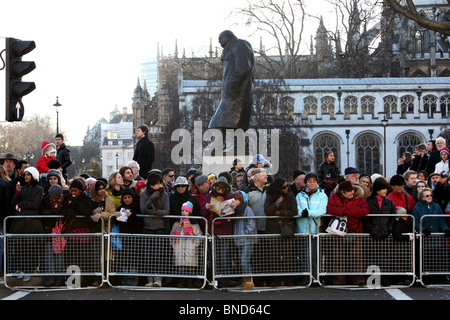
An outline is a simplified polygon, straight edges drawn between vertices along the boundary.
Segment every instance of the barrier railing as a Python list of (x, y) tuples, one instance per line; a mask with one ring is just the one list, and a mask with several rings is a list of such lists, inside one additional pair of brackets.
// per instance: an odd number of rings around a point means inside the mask
[[(112, 253), (107, 262), (107, 281), (110, 286), (131, 289), (144, 289), (148, 290), (163, 289), (173, 289), (196, 290), (204, 288), (207, 283), (206, 268), (207, 258), (207, 246), (208, 240), (206, 230), (196, 235), (187, 235), (181, 234), (175, 235), (166, 228), (166, 234), (158, 234), (154, 233), (140, 234), (123, 233), (110, 231), (108, 235), (108, 249)], [(182, 216), (161, 216), (138, 215), (142, 220), (162, 219), (166, 226), (170, 226), (173, 231)], [(189, 216), (189, 221), (194, 231), (202, 230), (200, 226), (207, 226), (205, 217)], [(109, 220), (109, 228), (117, 224), (116, 217), (112, 216)]]
[[(16, 233), (20, 230), (34, 230), (38, 229), (45, 232), (43, 224), (55, 225), (58, 218), (66, 220), (63, 216), (56, 216), (9, 216), (4, 221), (4, 270), (4, 278), (5, 286), (11, 289), (26, 289), (30, 288), (37, 289), (49, 288), (58, 289), (70, 289), (93, 288), (101, 286), (104, 272), (104, 257), (103, 234), (103, 221), (98, 222), (98, 232), (92, 232), (86, 228), (83, 233), (74, 233), (81, 232), (81, 228), (71, 228), (65, 233), (55, 235), (50, 233)], [(76, 226), (75, 222), (82, 222), (91, 223), (89, 218), (78, 216), (73, 221), (72, 225)], [(15, 233), (6, 232), (10, 226)]]
[[(450, 238), (447, 238), (443, 232), (443, 227), (447, 226), (447, 222), (448, 216), (440, 214), (431, 214), (420, 217), (420, 230), (429, 229), (430, 227), (431, 234), (425, 235), (422, 231), (420, 245), (420, 280), (422, 284), (427, 287), (444, 286), (450, 286)], [(439, 230), (434, 230), (436, 228)]]
[[(340, 236), (326, 233), (320, 233), (316, 236), (318, 240), (318, 281), (321, 286), (337, 288), (367, 288), (371, 289), (388, 287), (408, 287), (412, 285), (415, 279), (415, 251), (414, 218), (410, 215), (402, 215), (409, 220), (410, 233), (403, 233), (404, 241), (395, 241), (392, 235), (382, 240), (374, 239), (369, 233), (348, 233), (344, 236)], [(379, 215), (371, 214), (367, 218), (387, 218), (402, 219), (397, 215)], [(326, 215), (322, 218), (333, 217), (330, 215)]]
[[(10, 232), (10, 225), (19, 222), (28, 225), (39, 219), (53, 226), (61, 216), (13, 216), (5, 218), (3, 240), (4, 244), (3, 259), (4, 282), (6, 287), (14, 290), (45, 289), (57, 290), (99, 288), (103, 284), (130, 289), (184, 289), (193, 290), (202, 289), (209, 283), (215, 288), (231, 290), (242, 290), (236, 287), (244, 277), (253, 277), (256, 290), (279, 290), (309, 287), (315, 281), (325, 288), (386, 288), (385, 279), (390, 280), (390, 287), (410, 287), (416, 280), (425, 286), (447, 286), (450, 273), (450, 238), (446, 238), (442, 232), (433, 232), (427, 236), (420, 234), (414, 236), (414, 218), (408, 214), (412, 231), (403, 234), (409, 240), (395, 241), (392, 235), (382, 240), (376, 240), (366, 233), (359, 234), (349, 233), (342, 237), (321, 232), (317, 235), (295, 233), (293, 237), (285, 239), (280, 234), (224, 235), (215, 235), (220, 220), (228, 220), (231, 224), (240, 219), (281, 219), (277, 217), (239, 217), (217, 218), (212, 222), (211, 234), (208, 230), (208, 222), (202, 217), (189, 217), (193, 224), (196, 219), (203, 229), (202, 235), (170, 234), (168, 228), (164, 234), (140, 233), (135, 234), (116, 231), (104, 232), (103, 221), (99, 222), (98, 232), (75, 234), (67, 231), (62, 234), (41, 233), (35, 234)], [(446, 215), (426, 215), (420, 221), (420, 230), (430, 223), (425, 219), (446, 219)], [(64, 249), (56, 254), (54, 243), (63, 238), (65, 242)], [(165, 216), (171, 225), (180, 220), (181, 216)], [(251, 252), (242, 249), (248, 242), (252, 244)], [(155, 287), (158, 278), (162, 278), (162, 287)], [(110, 227), (115, 223), (114, 216), (107, 222)], [(147, 215), (139, 215), (144, 219), (155, 218)], [(314, 257), (317, 257), (317, 275), (315, 269)], [(91, 220), (77, 215), (77, 219)], [(233, 284), (226, 280), (237, 280)], [(330, 214), (322, 218), (331, 218)]]
[(214, 219), (212, 225), (212, 239), (213, 283), (215, 288), (231, 290), (241, 290), (241, 278), (252, 277), (255, 284), (254, 290), (260, 291), (265, 290), (274, 290), (304, 288), (310, 285), (312, 280), (311, 269), (311, 238), (309, 234), (295, 234), (288, 238), (283, 238), (280, 234), (220, 235), (215, 235), (218, 225), (228, 223), (234, 224), (237, 220), (254, 220), (263, 219), (267, 221), (271, 219), (284, 220), (290, 220), (293, 224), (295, 233), (296, 228), (296, 217), (289, 218), (270, 216), (257, 216), (253, 217), (222, 217)]

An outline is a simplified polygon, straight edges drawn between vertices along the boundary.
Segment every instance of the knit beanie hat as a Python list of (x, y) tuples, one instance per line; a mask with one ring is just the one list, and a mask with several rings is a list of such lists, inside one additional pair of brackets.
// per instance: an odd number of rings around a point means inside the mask
[(440, 150), (440, 154), (442, 154), (444, 152), (448, 154), (450, 154), (449, 149), (445, 147)]
[(294, 181), (298, 176), (303, 174), (305, 175), (307, 174), (303, 171), (298, 169), (296, 170), (294, 170), (292, 178)]
[(319, 180), (317, 174), (313, 173), (309, 173), (305, 175), (304, 182), (306, 184), (308, 180), (308, 179), (313, 178), (315, 178), (318, 183)]
[(34, 167), (30, 166), (31, 167), (26, 168), (24, 172), (29, 172), (33, 178), (34, 180), (39, 181), (39, 174), (38, 170)]
[(82, 191), (84, 191), (84, 187), (82, 182), (81, 181), (77, 179), (73, 179), (73, 180), (70, 185), (70, 188), (74, 188), (78, 189)]
[(381, 190), (386, 189), (387, 189), (387, 187), (385, 183), (380, 179), (376, 179), (373, 184), (372, 189), (373, 194), (377, 194), (375, 193)]
[(407, 212), (405, 208), (398, 206), (396, 206), (396, 214), (406, 214)]
[(52, 197), (61, 197), (63, 191), (60, 185), (56, 184), (52, 185), (51, 185), (48, 191), (49, 196)]
[(186, 201), (188, 202), (183, 203), (181, 209), (181, 211), (188, 211), (191, 215), (193, 211), (193, 205), (190, 201)]
[(394, 175), (390, 180), (390, 185), (393, 186), (398, 186), (403, 185), (405, 184), (404, 177), (401, 175)]

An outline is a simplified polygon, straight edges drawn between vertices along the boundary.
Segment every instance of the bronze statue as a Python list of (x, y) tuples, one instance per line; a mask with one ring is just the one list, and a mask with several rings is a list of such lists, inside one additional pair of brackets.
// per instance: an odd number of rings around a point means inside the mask
[(219, 106), (209, 124), (209, 128), (215, 128), (223, 130), (240, 128), (245, 130), (249, 129), (252, 106), (252, 91), (255, 60), (252, 47), (249, 42), (237, 38), (232, 31), (226, 30), (219, 35), (219, 44), (224, 48), (221, 59), (223, 64), (222, 94)]

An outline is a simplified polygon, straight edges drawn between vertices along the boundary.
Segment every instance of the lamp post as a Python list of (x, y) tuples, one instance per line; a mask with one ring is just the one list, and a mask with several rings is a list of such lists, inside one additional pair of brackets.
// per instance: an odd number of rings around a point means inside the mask
[(382, 127), (383, 125), (384, 132), (383, 139), (384, 157), (383, 172), (384, 170), (384, 177), (386, 177), (386, 128), (388, 124), (388, 121), (385, 114), (383, 119), (381, 121)]
[(338, 113), (336, 114), (342, 114), (341, 107), (341, 98), (342, 94), (341, 87), (339, 87), (338, 90), (337, 94), (338, 98)]
[(418, 111), (420, 115), (420, 101), (422, 93), (421, 86), (418, 86), (418, 91), (416, 92), (418, 99)]
[(62, 106), (59, 102), (58, 100), (58, 96), (57, 95), (57, 100), (55, 104), (53, 105), (56, 109), (57, 119), (56, 134), (59, 134), (59, 107)]
[(347, 167), (349, 167), (349, 153), (350, 155), (349, 148), (349, 138), (350, 130), (348, 129), (346, 130), (345, 130), (347, 142)]
[(429, 134), (430, 140), (433, 140), (433, 137), (434, 129), (430, 129), (428, 130)]

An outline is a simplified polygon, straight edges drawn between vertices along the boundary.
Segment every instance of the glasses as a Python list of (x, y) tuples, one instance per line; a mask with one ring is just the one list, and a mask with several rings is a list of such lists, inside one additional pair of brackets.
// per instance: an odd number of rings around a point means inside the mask
[(168, 175), (168, 177), (172, 177), (171, 178), (176, 176), (174, 175)]
[(282, 189), (287, 189), (288, 188), (287, 184), (286, 186), (281, 186)]
[(428, 197), (432, 197), (432, 195), (431, 194), (427, 194), (427, 195), (422, 196), (427, 198)]
[(187, 187), (187, 185), (177, 185), (176, 188), (183, 188)]

